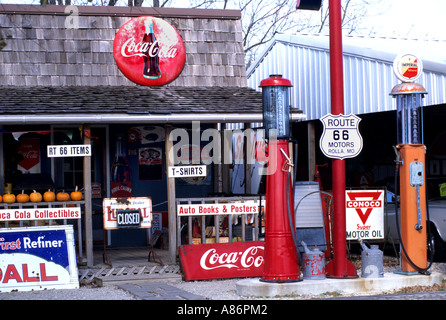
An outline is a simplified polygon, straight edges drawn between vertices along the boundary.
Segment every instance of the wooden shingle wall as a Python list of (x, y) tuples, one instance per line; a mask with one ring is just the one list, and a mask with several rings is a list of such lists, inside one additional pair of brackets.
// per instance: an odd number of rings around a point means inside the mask
[[(118, 28), (131, 18), (127, 16), (78, 15), (78, 28), (65, 28), (68, 14), (51, 15), (45, 14), (7, 13), (0, 11), (0, 86), (131, 86), (136, 85), (121, 74), (114, 61), (113, 54), (113, 40)], [(167, 86), (217, 86), (246, 87), (247, 83), (242, 40), (241, 23), (239, 19), (190, 18), (183, 17), (161, 17), (176, 28), (182, 37), (186, 48), (186, 63), (181, 76)]]

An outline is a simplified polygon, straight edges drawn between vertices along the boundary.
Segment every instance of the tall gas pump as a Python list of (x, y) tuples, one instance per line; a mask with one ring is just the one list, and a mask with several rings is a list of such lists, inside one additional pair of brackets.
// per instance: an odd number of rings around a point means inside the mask
[(396, 272), (409, 275), (427, 271), (426, 205), (425, 172), (425, 157), (426, 149), (422, 137), (422, 123), (421, 114), (422, 99), (427, 92), (422, 86), (414, 82), (420, 75), (422, 71), (422, 63), (418, 58), (410, 54), (397, 56), (394, 62), (394, 72), (398, 79), (403, 82), (392, 88), (391, 95), (396, 98), (397, 110), (397, 173), (400, 178), (400, 236), (401, 258), (401, 270)]
[(263, 123), (265, 130), (265, 137), (267, 141), (268, 158), (266, 174), (265, 242), (264, 265), (264, 272), (261, 281), (268, 282), (293, 282), (302, 280), (299, 268), (295, 237), (293, 193), (291, 175), (293, 165), (289, 150), (290, 127), (289, 90), (292, 86), (291, 82), (280, 75), (271, 75), (270, 77), (261, 81), (260, 85), (263, 97)]

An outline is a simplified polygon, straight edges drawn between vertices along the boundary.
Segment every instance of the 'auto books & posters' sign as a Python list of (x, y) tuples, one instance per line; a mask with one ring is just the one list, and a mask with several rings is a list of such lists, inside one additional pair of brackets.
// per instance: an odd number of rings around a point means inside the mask
[(346, 225), (347, 239), (349, 240), (368, 239), (380, 239), (384, 238), (384, 190), (350, 190), (346, 192)]
[(184, 272), (186, 281), (195, 280), (231, 278), (248, 277), (259, 277), (263, 275), (264, 263), (264, 241), (251, 241), (249, 242), (244, 242), (205, 244), (185, 245), (179, 246), (179, 255)]
[(25, 228), (6, 228), (0, 229), (0, 292), (25, 291), (51, 289), (72, 289), (79, 288), (78, 273), (74, 240), (73, 229), (71, 225), (66, 225), (62, 226), (31, 227)]
[(113, 47), (113, 52), (115, 61), (118, 67), (125, 76), (130, 80), (138, 84), (146, 86), (160, 86), (169, 83), (178, 77), (182, 71), (184, 66), (186, 57), (185, 48), (183, 41), (177, 30), (163, 19), (148, 16), (132, 18), (122, 26), (118, 31), (115, 37)]

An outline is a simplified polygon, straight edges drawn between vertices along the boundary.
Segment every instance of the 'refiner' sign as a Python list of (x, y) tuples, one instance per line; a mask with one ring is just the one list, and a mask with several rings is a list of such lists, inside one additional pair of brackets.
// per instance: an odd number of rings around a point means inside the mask
[(118, 31), (115, 37), (113, 45), (113, 51), (115, 62), (122, 73), (130, 80), (138, 84), (145, 86), (160, 86), (169, 83), (177, 78), (182, 71), (184, 66), (186, 57), (185, 48), (183, 41), (177, 30), (167, 22), (162, 19), (148, 16), (132, 18), (122, 26)]
[(320, 149), (328, 158), (341, 159), (356, 157), (361, 151), (363, 146), (363, 139), (359, 132), (359, 122), (362, 120), (354, 114), (346, 115), (341, 114), (337, 115), (328, 114), (320, 119), (324, 126), (324, 130), (320, 140)]
[(384, 239), (384, 190), (351, 190), (346, 192), (346, 232), (347, 240), (370, 239)]
[(66, 225), (64, 226), (30, 227), (26, 228), (8, 228), (0, 229), (0, 292), (23, 291), (54, 289), (72, 289), (79, 288), (78, 275), (73, 229), (72, 225)]
[(249, 242), (235, 242), (230, 244), (226, 243), (206, 244), (183, 245), (179, 247), (179, 254), (185, 275), (185, 281), (196, 280), (247, 277), (259, 277), (263, 275), (264, 245), (264, 241), (251, 241)]

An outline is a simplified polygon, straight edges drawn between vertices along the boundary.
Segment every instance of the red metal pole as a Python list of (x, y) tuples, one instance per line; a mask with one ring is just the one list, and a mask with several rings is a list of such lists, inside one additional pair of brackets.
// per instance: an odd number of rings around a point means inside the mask
[[(326, 265), (327, 276), (333, 278), (346, 278), (357, 277), (356, 269), (346, 257), (346, 222), (345, 199), (345, 160), (337, 159), (332, 159), (333, 200), (333, 259)], [(342, 33), (341, 0), (329, 0), (330, 49), (330, 71), (331, 93), (331, 114), (336, 115), (344, 113), (343, 78), (343, 64)]]

